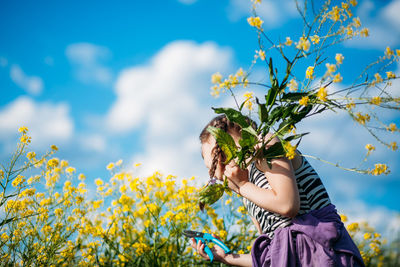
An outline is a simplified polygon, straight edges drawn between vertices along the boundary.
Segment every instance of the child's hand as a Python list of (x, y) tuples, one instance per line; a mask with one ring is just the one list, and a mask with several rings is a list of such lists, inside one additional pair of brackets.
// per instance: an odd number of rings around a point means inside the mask
[(233, 161), (231, 161), (227, 166), (226, 164), (224, 174), (228, 179), (230, 183), (228, 183), (228, 185), (231, 189), (237, 193), (239, 193), (239, 188), (244, 184), (249, 181), (248, 172), (248, 170), (243, 170)]
[[(205, 246), (205, 244), (200, 240), (198, 241), (196, 245), (196, 240), (193, 238), (191, 238), (192, 243), (192, 247), (197, 250), (198, 254), (202, 257), (207, 260), (210, 260), (209, 256), (208, 256), (204, 250)], [(213, 248), (210, 248), (213, 254), (214, 258), (214, 260), (221, 262), (224, 262), (226, 255), (223, 249), (218, 246), (219, 245), (214, 245)], [(218, 239), (220, 239), (219, 237), (213, 234), (212, 235), (212, 236)]]

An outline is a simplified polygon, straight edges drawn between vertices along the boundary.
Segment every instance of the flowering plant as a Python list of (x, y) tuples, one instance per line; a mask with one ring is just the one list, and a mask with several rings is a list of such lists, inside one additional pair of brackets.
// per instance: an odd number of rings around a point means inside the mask
[[(383, 56), (366, 67), (350, 86), (341, 85), (343, 78), (338, 71), (345, 57), (337, 52), (332, 63), (324, 54), (338, 44), (358, 36), (368, 37), (369, 33), (368, 28), (361, 28), (361, 19), (353, 16), (352, 7), (357, 6), (357, 0), (341, 1), (339, 6), (327, 1), (319, 7), (313, 1), (312, 10), (308, 9), (307, 0), (302, 6), (296, 1), (297, 8), (303, 20), (302, 33), (297, 42), (293, 42), (291, 37), (286, 37), (286, 42), (273, 42), (262, 27), (263, 22), (256, 12), (256, 6), (260, 1), (253, 1), (253, 16), (248, 19), (248, 23), (257, 30), (259, 47), (250, 68), (250, 72), (258, 60), (267, 66), (265, 76), (269, 82), (265, 83), (249, 80), (251, 72), (246, 73), (241, 67), (236, 74), (231, 74), (225, 80), (219, 72), (212, 76), (212, 81), (215, 85), (211, 89), (211, 94), (217, 97), (222, 92), (229, 91), (236, 102), (236, 108), (213, 108), (216, 114), (225, 114), (229, 120), (241, 126), (241, 137), (238, 147), (231, 136), (219, 128), (209, 127), (208, 131), (213, 135), (226, 156), (225, 164), (233, 160), (243, 169), (257, 158), (264, 158), (270, 166), (272, 159), (285, 156), (290, 159), (294, 157), (302, 137), (308, 133), (295, 133), (298, 123), (312, 116), (328, 111), (345, 111), (352, 118), (363, 126), (379, 142), (391, 149), (397, 150), (397, 142), (386, 142), (379, 136), (379, 131), (384, 130), (395, 132), (399, 131), (394, 123), (386, 124), (380, 119), (377, 108), (399, 110), (400, 97), (394, 97), (389, 90), (393, 80), (398, 78), (392, 71), (388, 71), (389, 67), (400, 59), (400, 48), (395, 51), (387, 47)], [(252, 85), (267, 89), (261, 99), (254, 97), (252, 92), (247, 92), (243, 95), (245, 99), (240, 105), (234, 90), (238, 85), (246, 88)], [(330, 163), (347, 170), (377, 175), (390, 173), (386, 164), (376, 164), (374, 169), (347, 168)], [(256, 119), (260, 124), (254, 129), (247, 117), (246, 108), (251, 116), (256, 112)], [(268, 146), (274, 137), (278, 137), (280, 142)], [(303, 68), (295, 68), (304, 62), (307, 66), (305, 73)], [(368, 156), (373, 148), (368, 147)], [(376, 73), (370, 73), (376, 68)], [(257, 110), (253, 113), (255, 105)]]

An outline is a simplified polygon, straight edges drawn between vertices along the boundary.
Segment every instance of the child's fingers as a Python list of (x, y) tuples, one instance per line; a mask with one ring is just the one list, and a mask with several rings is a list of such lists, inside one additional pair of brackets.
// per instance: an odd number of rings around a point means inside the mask
[(201, 240), (199, 240), (199, 242), (197, 244), (197, 250), (200, 256), (201, 256), (206, 259), (209, 259), (208, 255), (206, 254), (204, 250), (205, 246), (204, 242), (203, 244)]
[(198, 249), (197, 248), (196, 240), (193, 238), (191, 238), (191, 243), (192, 241), (191, 245), (194, 249)]

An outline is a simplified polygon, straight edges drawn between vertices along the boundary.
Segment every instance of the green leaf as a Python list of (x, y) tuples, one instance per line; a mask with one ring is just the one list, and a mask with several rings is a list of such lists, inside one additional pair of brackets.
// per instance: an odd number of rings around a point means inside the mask
[(284, 107), (282, 106), (277, 106), (270, 112), (269, 116), (268, 123), (267, 123), (270, 127), (274, 125), (276, 121), (280, 120), (282, 118), (283, 110), (284, 112)]
[(211, 126), (210, 125), (207, 129), (208, 132), (213, 135), (221, 149), (224, 153), (226, 157), (225, 165), (226, 164), (233, 159), (236, 155), (236, 145), (234, 140), (229, 134), (222, 130), (222, 129)]
[(301, 138), (306, 135), (310, 133), (308, 132), (306, 133), (292, 135), (288, 137), (287, 136), (284, 140), (289, 142), (290, 141), (300, 138)]
[(284, 101), (297, 101), (301, 99), (304, 95), (305, 96), (309, 94), (306, 92), (290, 92), (288, 93), (284, 93), (282, 96), (281, 100)]
[(258, 113), (259, 119), (261, 123), (267, 122), (268, 118), (268, 112), (266, 108), (265, 104), (261, 104), (258, 99), (259, 98), (256, 98), (256, 102), (258, 106)]
[(242, 128), (242, 130), (246, 131), (255, 136), (257, 136), (257, 133), (248, 121), (248, 117), (247, 117), (240, 112), (232, 108), (213, 108), (214, 112), (218, 114), (225, 114), (227, 117), (229, 121), (236, 123)]
[(264, 158), (268, 159), (269, 158), (275, 158), (280, 157), (286, 154), (285, 153), (283, 146), (284, 145), (280, 142), (278, 142), (274, 144), (271, 146), (267, 148), (269, 149), (264, 148), (263, 153)]
[(295, 125), (294, 124), (292, 119), (287, 119), (283, 121), (282, 122), (279, 126), (278, 129), (280, 136), (282, 136), (286, 134), (289, 130), (291, 125)]
[(299, 122), (311, 111), (313, 107), (312, 105), (308, 105), (308, 106), (302, 108), (297, 112), (293, 112), (291, 116), (292, 120), (293, 120), (293, 124), (295, 124)]
[(242, 135), (240, 140), (239, 141), (240, 146), (243, 148), (253, 148), (258, 140), (255, 136), (245, 131), (242, 131)]

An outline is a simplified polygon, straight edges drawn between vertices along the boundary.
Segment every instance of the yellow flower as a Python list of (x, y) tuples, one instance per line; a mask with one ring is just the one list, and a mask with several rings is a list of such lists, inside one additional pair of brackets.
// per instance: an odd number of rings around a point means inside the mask
[(364, 28), (360, 31), (360, 35), (363, 37), (368, 37), (369, 35), (369, 29), (368, 28)]
[(292, 91), (297, 91), (298, 89), (298, 84), (295, 79), (291, 79), (288, 85), (289, 86), (289, 90)]
[(377, 83), (381, 83), (383, 80), (380, 74), (379, 73), (375, 73), (377, 74), (374, 74), (375, 80), (376, 78), (375, 82)]
[(9, 238), (9, 237), (6, 233), (2, 233), (1, 237), (4, 242), (6, 242)]
[(76, 170), (76, 169), (72, 167), (68, 167), (65, 171), (67, 174), (71, 174), (77, 171)]
[(51, 159), (47, 162), (47, 166), (50, 168), (54, 168), (58, 166), (59, 164), (59, 159), (57, 158), (53, 158)]
[(377, 96), (376, 97), (372, 97), (370, 101), (370, 103), (376, 105), (380, 105), (381, 103), (381, 97)]
[(307, 106), (309, 102), (309, 98), (308, 96), (304, 96), (299, 100), (299, 104), (305, 106)]
[(95, 180), (95, 184), (98, 186), (101, 186), (105, 183), (99, 178)]
[(51, 148), (52, 150), (57, 151), (58, 151), (58, 147), (56, 145), (52, 145)]
[(127, 189), (127, 187), (125, 184), (120, 187), (120, 191), (121, 193), (125, 193)]
[(342, 81), (343, 79), (341, 75), (340, 74), (339, 72), (338, 74), (334, 75), (333, 82), (338, 83)]
[(320, 37), (317, 35), (315, 35), (311, 37), (311, 41), (315, 44), (318, 44), (320, 41)]
[(332, 75), (332, 72), (333, 74), (336, 70), (336, 65), (328, 63), (326, 63), (326, 66), (328, 75)]
[(388, 58), (392, 58), (390, 57), (394, 56), (394, 52), (390, 47), (386, 47), (385, 54), (385, 56)]
[(265, 52), (266, 51), (260, 50), (256, 51), (256, 52), (261, 59), (264, 60), (265, 60), (266, 57)]
[(335, 55), (336, 64), (337, 63), (338, 65), (343, 63), (344, 57), (342, 54), (338, 53)]
[(63, 159), (60, 163), (61, 168), (65, 168), (69, 165), (68, 161), (64, 160)]
[(259, 29), (259, 30), (263, 30), (261, 29), (263, 22), (258, 16), (256, 17), (249, 17), (247, 20), (250, 25)]
[(285, 44), (286, 46), (290, 46), (294, 43), (293, 42), (290, 37), (286, 37), (286, 41)]
[(354, 35), (353, 27), (352, 29), (349, 25), (347, 28), (346, 26), (347, 35), (351, 37)]
[(222, 82), (222, 75), (218, 72), (216, 73), (214, 73), (211, 78), (211, 82), (214, 84), (218, 84)]
[(138, 167), (141, 166), (142, 163), (134, 163), (134, 167)]
[(29, 160), (31, 160), (35, 158), (36, 157), (36, 153), (32, 151), (33, 152), (28, 152), (26, 156)]
[(361, 22), (359, 18), (360, 17), (357, 17), (353, 18), (353, 25), (357, 28), (361, 27)]
[(300, 39), (298, 43), (296, 44), (296, 48), (300, 50), (308, 51), (310, 48), (310, 41), (308, 40), (304, 37), (300, 37)]
[(340, 214), (341, 220), (343, 222), (347, 222), (348, 220), (347, 216), (343, 214)]
[(253, 92), (245, 91), (247, 92), (243, 95), (245, 99), (245, 103), (244, 105), (250, 110), (252, 110), (253, 106), (253, 104), (251, 100), (253, 99)]
[(391, 123), (387, 128), (387, 130), (393, 132), (397, 130), (397, 127), (395, 123)]
[(211, 91), (210, 94), (214, 97), (216, 98), (219, 97), (221, 90), (221, 88), (217, 85), (211, 87)]
[(396, 76), (392, 71), (388, 71), (387, 73), (386, 71), (387, 79), (392, 79), (396, 78)]
[(94, 209), (98, 209), (101, 205), (103, 202), (103, 200), (96, 200), (98, 201), (93, 201), (93, 203), (92, 204)]
[(238, 214), (239, 213), (245, 214), (246, 212), (246, 208), (244, 206), (240, 206), (237, 210)]
[(109, 163), (106, 168), (107, 170), (111, 170), (115, 167), (114, 163)]
[(78, 179), (81, 180), (81, 181), (86, 179), (86, 176), (85, 175), (81, 173), (80, 175), (79, 173)]
[(58, 217), (59, 217), (63, 214), (63, 210), (60, 208), (58, 208), (54, 210), (54, 214)]
[(351, 0), (349, 1), (352, 6), (356, 6), (358, 4), (356, 0)]
[(12, 185), (13, 187), (17, 187), (18, 186), (24, 182), (25, 182), (24, 176), (20, 175), (19, 175), (13, 180)]
[(337, 21), (340, 19), (340, 8), (338, 6), (334, 6), (330, 12), (329, 13), (331, 19), (336, 22)]
[(371, 98), (371, 104), (379, 106), (381, 103), (381, 99), (382, 101), (381, 97), (377, 96), (373, 96), (375, 97)]
[(376, 150), (375, 149), (375, 147), (373, 145), (369, 144), (368, 143), (365, 147), (368, 151), (368, 152)]
[(21, 127), (17, 130), (21, 133), (26, 134), (28, 132), (28, 128), (24, 126), (22, 127)]
[(351, 103), (346, 104), (346, 108), (349, 110), (353, 110), (351, 109), (355, 108), (356, 104), (353, 102), (349, 102)]
[(364, 239), (367, 240), (371, 238), (371, 233), (365, 233), (364, 235)]
[(360, 123), (360, 124), (365, 125), (365, 123), (370, 121), (370, 117), (369, 114), (367, 114), (363, 115), (363, 114), (359, 112), (355, 114), (355, 120)]
[(326, 87), (321, 87), (318, 92), (317, 95), (318, 98), (322, 101), (327, 101), (327, 92)]
[(284, 150), (286, 151), (286, 155), (285, 156), (289, 159), (293, 159), (296, 155), (296, 146), (292, 146), (290, 142), (286, 142), (282, 145), (284, 146)]
[(391, 171), (388, 170), (388, 166), (385, 164), (375, 164), (375, 168), (371, 171), (369, 172), (372, 174), (376, 176), (379, 175), (383, 174), (387, 174)]
[(347, 226), (347, 230), (351, 232), (357, 232), (359, 229), (359, 224), (357, 222), (353, 222), (355, 223), (352, 223)]
[(241, 77), (245, 75), (245, 73), (242, 68), (239, 68), (237, 72), (236, 71), (236, 76), (239, 77)]
[(306, 71), (306, 78), (308, 79), (312, 79), (314, 78), (313, 73), (314, 75), (314, 68), (313, 66), (309, 66)]
[(391, 149), (394, 151), (398, 149), (397, 142), (394, 142), (394, 141), (390, 143)]
[(20, 141), (22, 143), (27, 144), (31, 142), (31, 137), (25, 134), (21, 136)]

